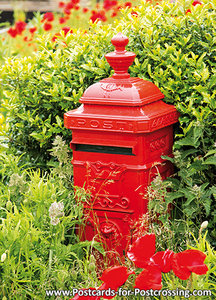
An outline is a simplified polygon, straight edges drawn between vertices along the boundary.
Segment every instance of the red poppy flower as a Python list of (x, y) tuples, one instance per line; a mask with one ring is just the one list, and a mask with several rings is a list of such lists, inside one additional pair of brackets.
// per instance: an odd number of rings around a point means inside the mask
[(75, 3), (69, 2), (66, 6), (67, 8), (71, 10), (72, 9), (73, 9), (75, 5), (73, 4)]
[(17, 35), (18, 34), (16, 29), (14, 28), (8, 28), (10, 29), (6, 32), (12, 37), (15, 38)]
[(125, 2), (125, 7), (130, 7), (128, 8), (132, 7), (132, 3), (130, 2)]
[(160, 270), (164, 273), (170, 272), (172, 268), (172, 258), (174, 254), (174, 252), (168, 249), (165, 251), (160, 251), (154, 254), (150, 259), (151, 263), (152, 262), (159, 267)]
[(200, 0), (196, 0), (194, 1), (193, 1), (192, 5), (194, 6), (198, 5), (202, 5), (202, 2), (198, 1)]
[(115, 0), (104, 0), (103, 7), (104, 9), (108, 11), (109, 10), (116, 6), (118, 2)]
[[(134, 271), (128, 272), (127, 267), (123, 266), (113, 266), (115, 267), (111, 267), (104, 271), (101, 277), (99, 279), (105, 282), (99, 287), (99, 290), (107, 290), (109, 289), (117, 291), (118, 288), (125, 283), (128, 278), (129, 275), (134, 274), (135, 274)], [(115, 297), (115, 295), (111, 295), (109, 296), (103, 295), (103, 298), (106, 299), (111, 299)]]
[(131, 14), (132, 16), (137, 17), (138, 17), (138, 13), (134, 11), (132, 11)]
[(103, 22), (105, 22), (107, 19), (105, 15), (105, 11), (102, 10), (98, 11), (94, 11), (93, 9), (92, 13), (92, 17), (91, 15), (90, 20), (92, 20), (93, 24), (94, 23), (100, 20)]
[(176, 276), (183, 280), (187, 280), (190, 276), (192, 272), (197, 274), (200, 275), (206, 274), (208, 270), (208, 268), (204, 263), (206, 256), (204, 253), (198, 250), (189, 249), (179, 253), (177, 253), (173, 255), (172, 264), (172, 268)]
[(56, 33), (52, 38), (53, 43), (60, 35), (61, 37), (60, 33)]
[(64, 9), (64, 14), (69, 15), (71, 14), (71, 10), (66, 7)]
[(117, 12), (113, 12), (111, 16), (113, 18), (117, 16)]
[(192, 12), (190, 11), (192, 10), (188, 9), (186, 10), (186, 14), (188, 14)]
[(78, 6), (77, 4), (74, 8), (75, 10), (79, 10), (80, 8), (79, 4)]
[(116, 9), (119, 10), (123, 9), (123, 6), (122, 5), (118, 5)]
[(135, 281), (135, 288), (137, 288), (143, 290), (151, 290), (149, 289), (156, 290), (160, 290), (162, 287), (162, 282), (161, 284), (162, 278), (161, 272), (157, 266), (153, 265), (148, 265), (137, 277)]
[(128, 258), (132, 261), (133, 261), (136, 266), (140, 268), (142, 268), (146, 266), (150, 261), (151, 256), (155, 253), (155, 234), (147, 234), (144, 236), (139, 238), (130, 246), (130, 250), (127, 253)]
[(29, 31), (31, 34), (35, 34), (34, 33), (37, 29), (37, 27), (31, 27), (30, 29), (29, 27)]
[(26, 36), (22, 39), (26, 42), (28, 42), (28, 37)]
[(15, 29), (17, 30), (17, 34), (22, 34), (22, 33), (25, 29), (27, 24), (23, 21), (17, 21), (15, 24)]
[(76, 5), (77, 4), (81, 1), (79, 0), (71, 0), (72, 3)]
[(52, 29), (52, 24), (48, 23), (45, 23), (43, 27), (45, 31), (48, 31)]
[(73, 33), (73, 31), (70, 27), (66, 26), (61, 29), (61, 30), (65, 31), (64, 32), (65, 37), (66, 36), (68, 32), (71, 33)]
[(62, 24), (63, 24), (67, 21), (64, 17), (60, 17), (59, 19), (59, 23)]
[(44, 14), (43, 19), (42, 21), (46, 21), (45, 20), (49, 22), (52, 22), (54, 20), (54, 16), (52, 12), (48, 12)]
[(86, 13), (90, 10), (88, 8), (84, 7), (83, 9), (83, 13)]
[(61, 0), (58, 4), (59, 8), (63, 8), (65, 5), (66, 4), (62, 1)]

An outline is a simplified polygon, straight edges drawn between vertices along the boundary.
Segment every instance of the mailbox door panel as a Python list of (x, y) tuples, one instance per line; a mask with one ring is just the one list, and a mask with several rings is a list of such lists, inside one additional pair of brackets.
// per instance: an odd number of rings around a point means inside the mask
[(80, 235), (82, 240), (92, 240), (93, 238), (97, 241), (101, 241), (106, 250), (111, 250), (115, 249), (117, 252), (121, 253), (126, 252), (131, 241), (132, 230), (133, 222), (133, 211), (127, 212), (121, 212), (102, 210), (94, 210), (94, 211), (86, 209), (85, 212), (85, 217), (86, 223), (84, 227), (80, 227)]

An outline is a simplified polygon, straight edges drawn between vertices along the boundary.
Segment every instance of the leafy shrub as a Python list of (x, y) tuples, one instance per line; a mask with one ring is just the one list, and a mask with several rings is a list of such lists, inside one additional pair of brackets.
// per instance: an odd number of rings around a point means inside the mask
[[(85, 35), (81, 36), (79, 31), (77, 34), (71, 35), (66, 38), (66, 43), (71, 44), (71, 48), (63, 49), (53, 49), (53, 43), (48, 39), (43, 41), (42, 47), (47, 49), (41, 49), (34, 58), (28, 57), (20, 58), (15, 60), (10, 58), (5, 65), (2, 70), (4, 72), (2, 85), (5, 90), (5, 100), (2, 105), (8, 109), (8, 114), (10, 122), (10, 145), (14, 146), (20, 153), (25, 152), (30, 156), (32, 163), (44, 167), (50, 158), (49, 150), (54, 137), (60, 133), (69, 142), (69, 135), (63, 124), (63, 113), (78, 106), (78, 102), (84, 90), (96, 79), (109, 76), (109, 69), (104, 60), (101, 61), (98, 57), (104, 54), (108, 45), (98, 43), (98, 47), (90, 42), (90, 37)], [(96, 62), (92, 66), (92, 60)], [(109, 38), (106, 43), (109, 44)]]
[[(110, 75), (112, 72), (103, 55), (113, 49), (109, 41), (114, 34), (121, 31), (129, 37), (130, 41), (127, 49), (135, 52), (137, 56), (133, 65), (130, 69), (130, 75), (153, 81), (165, 95), (165, 101), (175, 105), (180, 113), (179, 124), (175, 127), (174, 162), (176, 167), (177, 177), (169, 179), (172, 183), (171, 191), (169, 195), (179, 208), (180, 216), (184, 215), (199, 225), (205, 220), (209, 219), (210, 236), (213, 244), (216, 239), (216, 201), (215, 170), (216, 158), (215, 143), (216, 139), (215, 128), (215, 103), (216, 67), (215, 56), (216, 6), (215, 1), (211, 1), (206, 4), (193, 6), (189, 3), (183, 1), (174, 3), (164, 2), (156, 6), (144, 2), (141, 6), (136, 9), (136, 14), (126, 9), (123, 18), (112, 25), (101, 26), (100, 24), (94, 24), (86, 35), (78, 31), (59, 40), (59, 45), (54, 46), (49, 37), (44, 37), (39, 44), (39, 51), (35, 56), (21, 59), (9, 59), (1, 70), (2, 78), (1, 82), (4, 90), (4, 98), (3, 105), (8, 111), (10, 145), (18, 151), (25, 152), (33, 164), (45, 167), (50, 158), (50, 146), (56, 134), (61, 134), (68, 143), (70, 139), (70, 133), (63, 127), (63, 113), (78, 106), (78, 101), (83, 92), (90, 84)], [(190, 7), (191, 13), (185, 13)]]
[[(41, 299), (46, 299), (46, 290), (61, 289), (70, 289), (75, 286), (78, 286), (78, 282), (88, 282), (92, 285), (92, 278), (97, 275), (92, 272), (89, 275), (87, 263), (90, 259), (92, 247), (95, 247), (100, 250), (96, 243), (86, 241), (80, 242), (75, 232), (77, 225), (81, 223), (82, 211), (82, 204), (84, 195), (81, 189), (75, 199), (72, 187), (71, 171), (71, 167), (63, 141), (59, 137), (55, 142), (53, 152), (54, 156), (57, 147), (59, 151), (58, 153), (59, 163), (51, 170), (50, 174), (44, 173), (39, 170), (31, 170), (25, 166), (21, 165), (21, 159), (11, 154), (0, 154), (0, 283), (0, 295), (1, 299)], [(77, 270), (79, 267), (79, 274)]]

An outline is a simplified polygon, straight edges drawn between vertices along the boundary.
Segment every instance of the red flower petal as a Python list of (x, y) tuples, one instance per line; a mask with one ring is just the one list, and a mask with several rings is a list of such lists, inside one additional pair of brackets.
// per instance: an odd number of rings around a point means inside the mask
[(17, 30), (17, 34), (22, 34), (22, 33), (25, 29), (27, 24), (25, 22), (21, 21), (17, 21), (15, 24), (15, 29)]
[(132, 7), (132, 3), (130, 2), (125, 2), (125, 7), (130, 7), (128, 8)]
[(18, 34), (16, 29), (12, 28), (9, 28), (7, 32), (11, 37), (15, 38), (17, 35)]
[(74, 8), (74, 4), (71, 2), (69, 2), (66, 6), (67, 9), (72, 10)]
[(130, 272), (128, 273), (127, 267), (123, 266), (113, 266), (115, 267), (111, 267), (104, 271), (101, 277), (100, 276), (100, 280), (104, 281), (104, 282), (108, 288), (109, 287), (112, 289), (116, 289), (125, 283), (129, 275), (133, 273)]
[(57, 33), (52, 37), (52, 41), (55, 42), (58, 37), (61, 36), (60, 33)]
[(43, 17), (43, 21), (45, 21), (45, 20), (49, 22), (52, 22), (54, 20), (54, 16), (52, 12), (48, 12), (46, 13), (45, 13)]
[(184, 251), (173, 255), (172, 266), (172, 268), (176, 276), (183, 280), (187, 280), (190, 276), (191, 272), (193, 272), (200, 275), (206, 274), (208, 270), (208, 268), (204, 263), (206, 256), (204, 253), (198, 250), (189, 249), (189, 250)]
[(93, 23), (99, 21), (99, 20), (103, 22), (105, 22), (107, 19), (105, 15), (105, 11), (101, 10), (100, 11), (96, 11), (92, 10), (92, 16), (90, 17), (90, 21), (91, 19)]
[(127, 253), (128, 258), (132, 261), (133, 261), (136, 266), (140, 268), (142, 268), (146, 266), (147, 263), (148, 265), (149, 260), (155, 252), (155, 234), (147, 234), (144, 236), (139, 238), (131, 245), (130, 249)]
[(132, 16), (137, 17), (138, 17), (138, 13), (134, 11), (132, 11), (131, 14)]
[(193, 1), (192, 5), (194, 6), (198, 5), (202, 5), (203, 3), (198, 0), (194, 0), (196, 1)]
[(111, 16), (113, 18), (117, 16), (117, 12), (113, 12)]
[(162, 287), (162, 282), (161, 284), (162, 278), (161, 272), (157, 266), (153, 265), (148, 265), (137, 277), (135, 281), (135, 287), (133, 288), (136, 288), (144, 290), (149, 290), (151, 289), (156, 290), (160, 290)]
[(90, 10), (88, 8), (84, 7), (83, 9), (83, 13), (86, 13)]
[(48, 31), (52, 29), (52, 24), (48, 23), (45, 23), (43, 27), (45, 31)]
[(81, 1), (79, 0), (72, 0), (70, 1), (74, 4), (77, 4)]
[(71, 14), (71, 10), (66, 7), (64, 9), (64, 14), (66, 15), (70, 15)]
[(152, 256), (150, 260), (156, 264), (160, 269), (163, 273), (166, 273), (171, 271), (172, 267), (172, 258), (174, 254), (174, 252), (168, 249), (166, 251), (162, 251), (158, 252)]
[(67, 20), (65, 18), (61, 17), (59, 19), (59, 23), (62, 24), (64, 24)]
[(207, 273), (208, 269), (208, 268), (204, 263), (203, 265), (193, 266), (188, 267), (189, 270), (194, 273), (199, 275), (203, 275)]
[(30, 29), (29, 27), (29, 31), (31, 34), (35, 34), (34, 33), (37, 29), (37, 27), (31, 27)]
[(65, 5), (66, 4), (62, 1), (61, 0), (58, 4), (59, 8), (63, 8)]
[(118, 3), (116, 0), (104, 0), (103, 4), (103, 8), (108, 11), (109, 10), (116, 6)]
[(73, 31), (70, 27), (66, 26), (61, 29), (61, 30), (65, 31), (64, 32), (65, 37), (66, 36), (68, 32), (71, 33), (73, 33)]

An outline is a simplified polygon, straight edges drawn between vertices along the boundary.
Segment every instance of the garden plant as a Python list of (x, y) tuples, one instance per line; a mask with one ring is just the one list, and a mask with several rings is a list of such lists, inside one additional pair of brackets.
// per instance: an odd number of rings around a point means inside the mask
[[(215, 132), (216, 118), (216, 1), (166, 1), (123, 2), (106, 0), (93, 10), (81, 7), (78, 1), (59, 2), (61, 13), (36, 14), (29, 23), (20, 15), (12, 26), (0, 36), (0, 100), (0, 298), (5, 299), (73, 299), (70, 294), (55, 294), (48, 296), (45, 291), (68, 291), (75, 287), (80, 290), (89, 289), (96, 291), (108, 288), (115, 290), (119, 288), (133, 290), (137, 288), (145, 290), (156, 289), (210, 290), (212, 295), (200, 296), (200, 299), (215, 299), (216, 295), (216, 136)], [(175, 105), (180, 114), (179, 121), (174, 130), (173, 158), (164, 157), (174, 164), (175, 170), (174, 175), (163, 182), (159, 174), (147, 189), (148, 213), (137, 221), (134, 242), (128, 250), (123, 261), (113, 267), (105, 266), (100, 271), (96, 267), (96, 252), (100, 253), (106, 262), (106, 254), (101, 243), (94, 241), (80, 241), (76, 233), (77, 226), (83, 223), (83, 206), (89, 196), (83, 188), (73, 188), (72, 152), (68, 148), (71, 137), (63, 122), (64, 113), (80, 105), (79, 100), (87, 86), (113, 74), (103, 55), (112, 51), (111, 38), (119, 32), (129, 36), (128, 50), (136, 53), (136, 60), (129, 70), (131, 76), (149, 80), (156, 84), (165, 96), (164, 102)], [(165, 296), (150, 296), (153, 299), (164, 299)], [(129, 299), (122, 294), (115, 299)], [(85, 299), (80, 295), (74, 295), (74, 299)], [(103, 299), (98, 295), (89, 299)], [(175, 299), (183, 299), (176, 294)], [(199, 299), (192, 295), (190, 299)]]

